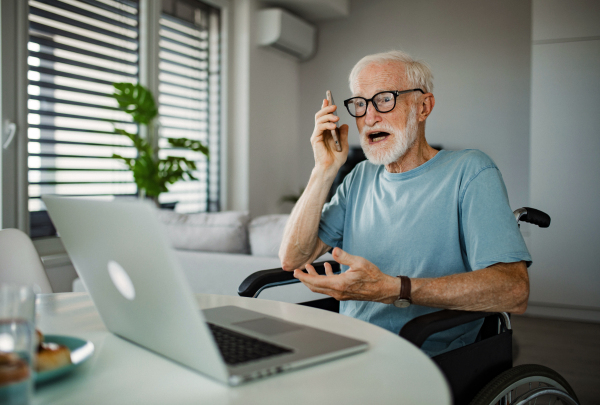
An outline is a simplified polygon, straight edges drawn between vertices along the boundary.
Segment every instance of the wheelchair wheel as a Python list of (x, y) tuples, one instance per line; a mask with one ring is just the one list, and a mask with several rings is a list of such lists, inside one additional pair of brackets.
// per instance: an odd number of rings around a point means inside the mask
[(545, 404), (558, 405), (579, 405), (579, 401), (570, 385), (559, 373), (545, 366), (530, 364), (526, 364), (509, 369), (496, 377), (490, 382), (475, 396), (470, 405), (521, 405), (532, 404), (541, 405)]

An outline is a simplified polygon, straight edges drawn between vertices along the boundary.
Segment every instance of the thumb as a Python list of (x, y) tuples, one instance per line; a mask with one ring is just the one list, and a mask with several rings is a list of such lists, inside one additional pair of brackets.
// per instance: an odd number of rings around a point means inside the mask
[(335, 260), (339, 263), (344, 265), (351, 266), (356, 263), (359, 258), (358, 256), (355, 256), (348, 253), (337, 247), (333, 250), (332, 254)]

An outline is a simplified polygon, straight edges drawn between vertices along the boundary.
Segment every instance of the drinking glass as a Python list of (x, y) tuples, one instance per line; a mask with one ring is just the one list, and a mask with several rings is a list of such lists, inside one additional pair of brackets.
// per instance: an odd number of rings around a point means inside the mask
[(35, 335), (35, 294), (31, 287), (7, 284), (0, 284), (0, 404), (13, 405), (26, 405), (30, 403), (33, 387), (33, 378)]

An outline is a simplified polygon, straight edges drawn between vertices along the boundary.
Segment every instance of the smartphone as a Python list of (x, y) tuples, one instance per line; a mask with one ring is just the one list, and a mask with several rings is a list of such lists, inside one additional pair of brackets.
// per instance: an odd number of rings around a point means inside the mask
[[(335, 143), (337, 152), (341, 152), (342, 150), (341, 143), (339, 142), (339, 138), (337, 132), (337, 128), (331, 130), (331, 133)], [(329, 106), (330, 106), (335, 104), (330, 90), (326, 90), (326, 97), (328, 101)], [(337, 114), (334, 110), (333, 114), (337, 117)]]

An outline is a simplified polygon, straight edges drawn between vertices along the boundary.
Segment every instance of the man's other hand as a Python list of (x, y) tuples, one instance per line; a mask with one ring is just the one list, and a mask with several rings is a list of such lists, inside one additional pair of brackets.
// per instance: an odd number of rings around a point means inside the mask
[(400, 289), (400, 279), (384, 274), (374, 264), (359, 256), (352, 255), (337, 247), (333, 251), (333, 258), (339, 263), (350, 267), (347, 271), (339, 275), (334, 274), (331, 265), (326, 262), (325, 267), (326, 275), (322, 276), (317, 273), (312, 265), (306, 264), (307, 274), (297, 268), (294, 272), (294, 276), (307, 286), (311, 291), (328, 295), (340, 301), (347, 300), (372, 301), (392, 304), (398, 297)]
[(337, 152), (335, 146), (335, 142), (331, 134), (331, 130), (336, 128), (339, 117), (332, 113), (338, 109), (336, 105), (329, 106), (327, 100), (323, 100), (322, 107), (315, 115), (315, 125), (311, 140), (315, 161), (315, 167), (324, 171), (331, 171), (335, 175), (339, 169), (346, 161), (349, 149), (348, 138), (348, 125), (342, 125), (338, 130), (339, 141), (342, 147), (342, 152)]

